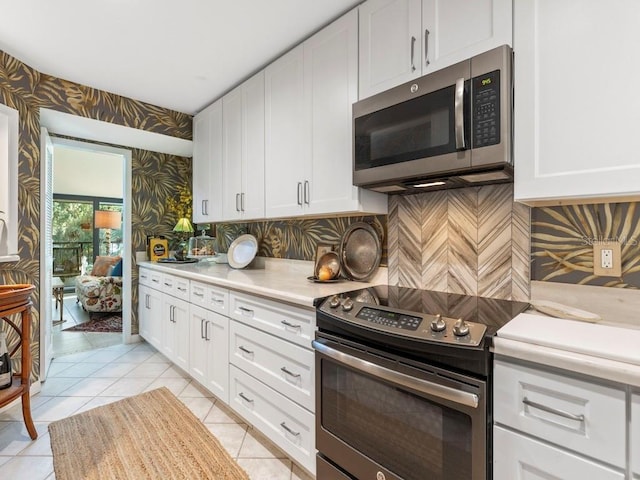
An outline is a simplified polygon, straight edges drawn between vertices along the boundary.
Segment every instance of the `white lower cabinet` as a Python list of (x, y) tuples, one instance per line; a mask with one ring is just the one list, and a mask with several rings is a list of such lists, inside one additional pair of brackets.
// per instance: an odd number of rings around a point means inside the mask
[(631, 446), (630, 450), (631, 454), (631, 468), (634, 474), (634, 478), (640, 479), (640, 393), (634, 393), (631, 398)]
[(228, 386), (229, 382), (229, 371), (228, 367), (229, 357), (229, 318), (193, 304), (190, 307), (190, 341), (189, 374), (197, 381), (218, 398), (228, 404), (229, 400)]
[(161, 347), (160, 351), (170, 360), (183, 370), (188, 371), (189, 365), (189, 303), (184, 300), (165, 295), (162, 302), (162, 313), (161, 320), (162, 324)]
[(494, 427), (494, 480), (535, 479), (542, 479), (583, 480), (587, 479), (608, 480), (624, 480), (625, 476), (623, 472), (614, 470), (596, 462), (571, 453), (541, 441), (513, 432), (501, 427)]
[(315, 472), (315, 419), (313, 414), (233, 365), (230, 365), (230, 404), (233, 409), (257, 428), (292, 458), (311, 472)]
[(494, 480), (504, 480), (532, 478), (560, 479), (624, 479), (627, 462), (627, 395), (624, 386), (617, 387), (603, 384), (594, 379), (577, 376), (569, 372), (541, 367), (533, 364), (513, 363), (497, 358), (494, 363)]
[(146, 285), (139, 285), (138, 295), (139, 299), (138, 317), (139, 323), (139, 333), (145, 340), (158, 349), (161, 349), (161, 334), (162, 322), (161, 324), (162, 295), (159, 291)]

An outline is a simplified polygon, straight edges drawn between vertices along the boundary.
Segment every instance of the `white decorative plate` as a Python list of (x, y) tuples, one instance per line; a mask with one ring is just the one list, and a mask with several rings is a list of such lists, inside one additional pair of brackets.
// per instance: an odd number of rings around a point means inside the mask
[(238, 269), (246, 267), (255, 258), (258, 248), (258, 243), (256, 238), (252, 235), (248, 234), (244, 234), (235, 239), (230, 246), (227, 253), (227, 258), (229, 265), (233, 268), (238, 268)]
[(599, 315), (572, 307), (560, 304), (555, 302), (542, 300), (531, 301), (531, 304), (535, 309), (543, 313), (545, 313), (554, 317), (595, 323), (602, 320), (602, 319)]

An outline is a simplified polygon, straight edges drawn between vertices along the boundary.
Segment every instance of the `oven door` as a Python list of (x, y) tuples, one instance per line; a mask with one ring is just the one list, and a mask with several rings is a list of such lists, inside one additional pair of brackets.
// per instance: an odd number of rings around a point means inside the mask
[(327, 461), (345, 475), (334, 478), (353, 478), (362, 480), (487, 480), (487, 450), (486, 383), (476, 379), (424, 369), (323, 338), (319, 335), (312, 345), (316, 351), (316, 447), (319, 452), (318, 463), (326, 468)]

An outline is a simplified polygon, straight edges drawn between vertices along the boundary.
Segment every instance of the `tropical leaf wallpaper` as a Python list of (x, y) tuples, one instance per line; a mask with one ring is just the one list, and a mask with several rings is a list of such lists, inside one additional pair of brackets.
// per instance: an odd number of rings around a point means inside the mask
[[(19, 111), (19, 121), (18, 208), (19, 262), (0, 264), (0, 284), (29, 283), (36, 285), (36, 290), (32, 296), (33, 305), (31, 350), (33, 354), (32, 377), (39, 378), (39, 325), (40, 303), (39, 278), (40, 256), (40, 130), (39, 108), (46, 108), (80, 116), (186, 139), (192, 139), (192, 120), (189, 115), (162, 108), (53, 77), (39, 72), (4, 52), (0, 51), (0, 102)], [(134, 199), (134, 249), (140, 248), (140, 240), (145, 237), (147, 230), (166, 231), (171, 221), (166, 215), (163, 208), (165, 196), (172, 195), (174, 185), (185, 180), (190, 184), (190, 161), (137, 150), (134, 154), (134, 182), (143, 187), (140, 191), (148, 192), (148, 200)], [(8, 332), (9, 343), (17, 340), (12, 332)], [(159, 164), (164, 167), (156, 169)]]
[[(617, 203), (563, 206), (532, 209), (532, 279), (536, 280), (624, 288), (640, 288), (640, 203)], [(622, 274), (621, 278), (597, 276), (593, 275), (593, 265), (594, 261), (593, 244), (606, 241), (619, 241), (621, 245), (622, 261)]]
[(258, 256), (314, 261), (316, 248), (319, 244), (339, 246), (343, 234), (350, 225), (357, 222), (365, 222), (373, 226), (379, 232), (383, 247), (381, 265), (387, 265), (387, 217), (383, 215), (372, 216), (343, 217), (327, 218), (298, 219), (263, 221), (248, 223), (216, 224), (216, 240), (219, 251), (226, 252), (231, 242), (242, 233), (250, 233), (257, 238), (259, 247)]

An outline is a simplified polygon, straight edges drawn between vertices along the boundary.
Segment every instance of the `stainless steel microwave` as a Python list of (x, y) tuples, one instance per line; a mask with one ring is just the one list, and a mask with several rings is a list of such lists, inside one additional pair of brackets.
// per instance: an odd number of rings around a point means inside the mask
[(353, 109), (354, 152), (353, 159), (353, 181), (355, 185), (386, 193), (413, 193), (430, 189), (452, 188), (513, 181), (512, 139), (512, 49), (505, 45), (489, 51), (355, 103)]

